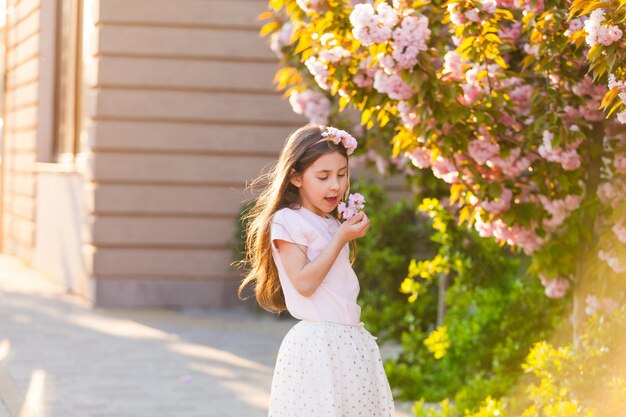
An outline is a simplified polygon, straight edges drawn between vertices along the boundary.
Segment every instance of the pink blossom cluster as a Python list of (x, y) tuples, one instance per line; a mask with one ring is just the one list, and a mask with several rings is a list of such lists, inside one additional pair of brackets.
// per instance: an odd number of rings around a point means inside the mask
[(570, 286), (570, 281), (566, 278), (560, 277), (556, 277), (550, 280), (543, 274), (539, 274), (540, 279), (545, 288), (545, 293), (548, 297), (553, 298), (562, 298), (566, 294), (567, 290)]
[(526, 13), (531, 12), (537, 15), (541, 14), (545, 7), (544, 0), (515, 0), (515, 5), (520, 8)]
[(381, 43), (390, 39), (392, 35), (392, 29), (398, 21), (399, 17), (398, 11), (391, 7), (388, 3), (382, 2), (375, 9), (372, 5), (368, 3), (356, 5), (350, 15), (349, 19), (353, 27), (352, 32), (355, 38), (361, 42), (364, 46), (369, 46), (377, 43)]
[(492, 158), (490, 161), (494, 166), (499, 168), (505, 176), (513, 179), (516, 178), (530, 167), (531, 161), (527, 156), (520, 157), (521, 152), (521, 148), (517, 147), (510, 150), (508, 156), (504, 158), (498, 155)]
[(624, 227), (624, 218), (621, 218), (618, 222), (613, 225), (612, 230), (620, 242), (625, 243), (626, 243), (626, 227)]
[(442, 74), (447, 75), (447, 78), (454, 80), (462, 80), (465, 78), (465, 74), (462, 68), (463, 64), (467, 63), (467, 60), (462, 60), (461, 54), (459, 54), (455, 51), (448, 51), (444, 57), (444, 63), (443, 67)]
[(354, 75), (353, 80), (355, 84), (359, 87), (364, 88), (371, 86), (374, 82), (374, 78), (377, 68), (370, 67), (371, 61), (371, 56), (367, 56), (365, 59), (360, 61), (358, 67), (358, 72)]
[(586, 75), (581, 81), (572, 87), (572, 92), (582, 98), (586, 99), (586, 103), (576, 110), (568, 106), (564, 109), (567, 113), (565, 119), (571, 119), (575, 117), (582, 117), (589, 121), (602, 121), (605, 117), (603, 113), (599, 108), (602, 100), (608, 89), (603, 85), (594, 84), (592, 78)]
[(562, 199), (549, 200), (545, 195), (540, 195), (538, 197), (544, 208), (550, 215), (550, 219), (544, 219), (542, 225), (548, 230), (553, 230), (559, 227), (572, 212), (580, 207), (580, 204), (582, 200), (581, 196), (575, 195), (569, 195)]
[(525, 84), (521, 84), (516, 86), (508, 93), (514, 107), (519, 113), (524, 115), (528, 115), (530, 111), (530, 101), (533, 91), (533, 87), (529, 85)]
[(521, 34), (521, 23), (517, 22), (510, 25), (502, 25), (498, 30), (498, 35), (502, 41), (511, 43), (512, 44), (516, 44)]
[(599, 185), (597, 190), (597, 194), (599, 198), (603, 203), (611, 206), (614, 208), (622, 201), (624, 201), (624, 197), (626, 194), (626, 185), (622, 181), (618, 180), (612, 180), (614, 181), (605, 182)]
[(479, 164), (484, 164), (492, 158), (498, 156), (500, 149), (499, 145), (488, 140), (483, 137), (479, 138), (471, 141), (468, 145), (468, 152), (471, 158), (472, 158)]
[(626, 174), (626, 156), (625, 154), (620, 152), (616, 152), (614, 155), (613, 164), (617, 172), (621, 174)]
[(422, 169), (430, 167), (431, 163), (431, 151), (427, 148), (418, 147), (418, 148), (406, 153), (408, 158), (409, 158), (415, 167)]
[(445, 183), (454, 183), (459, 182), (458, 177), (459, 173), (453, 161), (440, 155), (433, 161), (431, 161), (431, 168), (433, 173), (435, 177), (442, 179)]
[(591, 13), (589, 17), (584, 23), (584, 28), (587, 33), (585, 40), (589, 46), (593, 46), (599, 43), (605, 46), (607, 46), (621, 39), (623, 33), (617, 26), (609, 25), (602, 25), (602, 23), (605, 19), (604, 9), (596, 9)]
[(364, 197), (359, 193), (351, 193), (348, 198), (348, 205), (344, 202), (339, 203), (338, 208), (339, 213), (341, 213), (344, 219), (347, 220), (351, 219), (351, 218), (362, 210), (363, 210), (365, 201)]
[(600, 250), (598, 254), (599, 259), (605, 261), (612, 270), (616, 273), (621, 273), (626, 271), (626, 268), (622, 264), (619, 259), (612, 250), (608, 251)]
[(426, 43), (430, 36), (431, 32), (428, 27), (429, 22), (427, 16), (420, 16), (410, 15), (403, 18), (399, 26), (393, 30), (391, 46), (392, 46), (392, 55), (388, 55), (380, 54), (379, 61), (382, 67), (391, 72), (414, 67), (416, 65), (419, 52), (427, 50)]
[(330, 101), (324, 94), (308, 89), (298, 92), (294, 91), (290, 94), (289, 101), (292, 108), (295, 113), (303, 115), (308, 118), (311, 123), (327, 124), (331, 105)]
[(494, 79), (500, 67), (496, 64), (489, 65), (481, 64), (476, 64), (465, 73), (465, 79), (466, 83), (460, 85), (463, 90), (463, 96), (458, 99), (462, 104), (467, 106), (473, 104), (477, 99), (486, 89), (479, 84), (478, 75), (482, 70), (486, 69), (488, 73), (487, 76)]
[(538, 153), (547, 160), (553, 162), (560, 163), (563, 169), (572, 171), (579, 168), (581, 163), (580, 158), (576, 150), (577, 149), (569, 149), (565, 150), (561, 149), (552, 149), (552, 142), (554, 135), (546, 129), (543, 133), (543, 142), (538, 149)]
[(328, 83), (328, 68), (326, 64), (317, 58), (312, 56), (303, 62), (307, 68), (317, 83), (319, 87), (327, 91), (330, 87)]
[[(619, 97), (623, 105), (626, 106), (626, 83), (623, 81), (617, 81), (614, 74), (609, 74), (608, 89), (618, 88), (619, 92)], [(622, 124), (626, 124), (626, 109), (617, 114), (617, 120)]]
[(283, 56), (282, 48), (291, 44), (291, 38), (293, 30), (293, 25), (289, 21), (282, 25), (280, 30), (272, 34), (270, 38), (270, 47), (275, 53), (279, 58)]
[(333, 127), (327, 127), (325, 131), (321, 135), (330, 139), (333, 143), (337, 144), (342, 143), (347, 150), (348, 155), (352, 154), (358, 145), (358, 144), (355, 138), (347, 132)]
[(411, 88), (409, 86), (402, 78), (399, 74), (388, 74), (382, 70), (378, 70), (375, 74), (374, 79), (374, 87), (378, 92), (386, 94), (392, 99), (401, 100), (408, 99), (412, 94)]
[(297, 5), (304, 11), (308, 13), (315, 12), (319, 11), (324, 4), (324, 0), (296, 0)]
[(397, 106), (398, 111), (401, 119), (403, 123), (407, 128), (412, 129), (418, 122), (419, 124), (419, 119), (415, 111), (415, 107), (411, 106), (408, 102), (404, 101), (400, 101)]
[(590, 316), (595, 314), (598, 312), (603, 313), (608, 315), (612, 314), (615, 310), (619, 308), (619, 305), (616, 301), (609, 297), (603, 297), (599, 301), (598, 297), (592, 294), (588, 294), (586, 298), (586, 304), (585, 313)]
[(571, 20), (570, 20), (568, 28), (564, 33), (564, 35), (569, 37), (571, 36), (576, 32), (582, 29), (583, 29), (585, 21), (587, 20), (587, 17), (581, 17), (579, 18), (575, 18)]
[(490, 222), (484, 222), (481, 217), (479, 211), (476, 211), (474, 226), (481, 237), (494, 237), (499, 242), (505, 242), (512, 246), (518, 246), (523, 250), (525, 254), (529, 256), (541, 247), (545, 243), (545, 239), (537, 235), (534, 231), (534, 226), (530, 228), (525, 228), (518, 226), (508, 226), (502, 220), (498, 218)]
[(486, 200), (479, 204), (485, 209), (485, 210), (495, 215), (496, 215), (508, 210), (510, 207), (512, 196), (513, 195), (511, 190), (506, 187), (502, 189), (501, 195), (493, 200)]
[(480, 9), (474, 8), (467, 10), (463, 12), (459, 7), (459, 3), (454, 2), (452, 3), (448, 3), (447, 7), (447, 11), (449, 15), (450, 21), (455, 25), (459, 26), (464, 24), (468, 21), (474, 22), (478, 22), (481, 20), (479, 16)]
[[(421, 15), (415, 15), (412, 9), (408, 9), (403, 12), (397, 9), (401, 7), (400, 2), (394, 2), (394, 7), (385, 2), (381, 2), (375, 7), (370, 4), (357, 4), (350, 15), (350, 21), (353, 27), (352, 33), (364, 46), (368, 46), (390, 41), (391, 54), (381, 53), (375, 57), (378, 61), (379, 66), (373, 74), (373, 86), (379, 92), (387, 95), (392, 99), (401, 100), (409, 98), (412, 94), (410, 87), (402, 78), (399, 71), (416, 66), (418, 54), (427, 49), (426, 43), (432, 33), (428, 27), (428, 18)], [(359, 87), (366, 87), (372, 84), (372, 73), (368, 63), (359, 66), (360, 71), (355, 75), (354, 80)]]

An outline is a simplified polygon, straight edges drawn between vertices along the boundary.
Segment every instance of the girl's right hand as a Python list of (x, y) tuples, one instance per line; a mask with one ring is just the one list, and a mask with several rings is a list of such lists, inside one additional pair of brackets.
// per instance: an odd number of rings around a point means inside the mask
[(348, 220), (344, 221), (341, 225), (338, 232), (343, 240), (347, 242), (354, 239), (359, 238), (364, 236), (369, 228), (371, 223), (369, 219), (363, 211), (361, 211)]

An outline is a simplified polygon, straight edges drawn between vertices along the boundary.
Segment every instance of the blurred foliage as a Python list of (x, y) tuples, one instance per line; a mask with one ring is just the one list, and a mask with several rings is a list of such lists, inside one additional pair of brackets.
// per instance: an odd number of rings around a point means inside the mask
[[(568, 299), (556, 300), (545, 297), (544, 288), (537, 279), (525, 274), (528, 258), (512, 254), (492, 241), (480, 238), (475, 231), (457, 225), (453, 215), (437, 199), (424, 199), (418, 210), (406, 199), (391, 205), (379, 186), (359, 182), (353, 187), (366, 198), (366, 211), (372, 222), (369, 234), (359, 240), (359, 255), (354, 267), (361, 282), (360, 304), (362, 308), (362, 318), (371, 332), (378, 335), (380, 344), (390, 341), (401, 344), (399, 356), (386, 361), (385, 367), (397, 399), (407, 401), (419, 398), (431, 403), (452, 397), (458, 406), (474, 409), (489, 395), (496, 398), (507, 393), (522, 373), (519, 366), (535, 342), (548, 338), (560, 319)], [(447, 311), (441, 327), (436, 326), (439, 283), (442, 274), (448, 274), (449, 284), (446, 294)]]
[(624, 347), (626, 340), (626, 309), (622, 308), (608, 315), (593, 314), (584, 324), (582, 342), (577, 346), (566, 344), (558, 346), (542, 340), (534, 344), (521, 367), (527, 375), (510, 395), (497, 399), (488, 396), (476, 410), (469, 410), (445, 400), (435, 406), (427, 404), (422, 400), (414, 404), (415, 417), (598, 417), (622, 417), (626, 408), (626, 351)]

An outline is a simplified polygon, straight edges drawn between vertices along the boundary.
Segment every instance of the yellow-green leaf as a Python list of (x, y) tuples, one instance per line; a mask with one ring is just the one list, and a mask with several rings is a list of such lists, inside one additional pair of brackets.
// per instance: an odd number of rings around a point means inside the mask
[(261, 28), (260, 32), (261, 36), (265, 36), (280, 29), (280, 23), (276, 21), (273, 21), (266, 24)]

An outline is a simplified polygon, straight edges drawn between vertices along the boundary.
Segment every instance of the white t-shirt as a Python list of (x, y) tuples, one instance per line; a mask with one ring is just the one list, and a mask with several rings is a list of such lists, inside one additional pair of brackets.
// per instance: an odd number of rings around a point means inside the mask
[(328, 245), (339, 228), (340, 224), (338, 220), (331, 217), (321, 217), (303, 206), (298, 209), (284, 208), (274, 213), (271, 223), (271, 230), (272, 254), (277, 267), (288, 310), (293, 317), (303, 320), (327, 321), (345, 324), (357, 325), (360, 321), (361, 308), (357, 303), (357, 299), (360, 289), (358, 279), (349, 261), (349, 247), (347, 242), (337, 257), (333, 265), (322, 282), (311, 296), (306, 297), (297, 292), (287, 275), (280, 258), (280, 254), (276, 248), (274, 240), (278, 239), (296, 243), (307, 247), (307, 257), (309, 262), (315, 259), (324, 249)]

